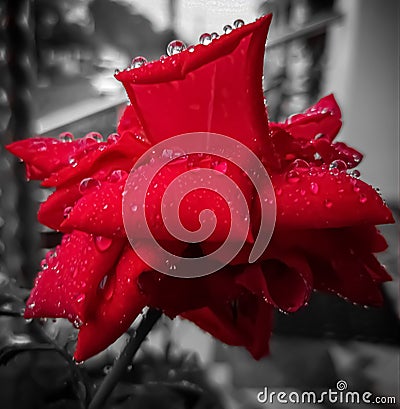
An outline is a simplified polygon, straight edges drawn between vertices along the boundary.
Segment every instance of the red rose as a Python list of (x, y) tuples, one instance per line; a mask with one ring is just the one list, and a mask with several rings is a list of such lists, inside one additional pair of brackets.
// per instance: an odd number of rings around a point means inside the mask
[[(275, 307), (290, 312), (295, 311), (307, 302), (313, 289), (335, 293), (361, 304), (378, 305), (382, 302), (379, 284), (391, 278), (373, 255), (387, 248), (385, 241), (375, 228), (376, 224), (394, 222), (391, 213), (375, 190), (347, 171), (361, 162), (362, 155), (343, 143), (333, 141), (341, 126), (341, 114), (333, 96), (325, 97), (304, 113), (293, 116), (284, 123), (268, 123), (261, 85), (264, 45), (271, 17), (266, 16), (216, 39), (206, 46), (200, 45), (167, 58), (121, 72), (115, 76), (123, 82), (131, 102), (123, 114), (118, 127), (118, 135), (113, 135), (106, 141), (99, 141), (96, 134), (72, 141), (43, 138), (28, 139), (8, 146), (10, 151), (26, 162), (28, 178), (42, 180), (43, 186), (55, 188), (55, 192), (41, 206), (38, 217), (43, 224), (65, 233), (61, 245), (47, 254), (27, 304), (25, 317), (66, 317), (80, 329), (75, 358), (82, 361), (104, 349), (123, 333), (146, 305), (162, 309), (169, 316), (182, 315), (227, 344), (245, 346), (256, 359), (268, 353), (272, 311)], [(185, 257), (208, 254), (220, 245), (226, 235), (223, 225), (229, 210), (226, 206), (213, 206), (217, 198), (213, 191), (197, 197), (181, 213), (188, 225), (195, 222), (191, 215), (211, 206), (215, 212), (217, 221), (215, 234), (197, 246), (178, 241), (159, 226), (159, 203), (167, 185), (189, 167), (216, 168), (226, 174), (240, 187), (251, 210), (251, 226), (246, 244), (231, 264), (208, 276), (190, 279), (171, 277), (152, 270), (136, 254), (128, 242), (122, 219), (122, 194), (128, 174), (138, 158), (151, 146), (176, 134), (205, 131), (227, 135), (243, 143), (259, 157), (271, 177), (277, 202), (276, 226), (271, 242), (262, 257), (254, 264), (248, 264), (247, 257), (260, 224), (260, 202), (248, 180), (232, 163), (217, 163), (210, 155), (195, 159), (191, 155), (180, 162), (167, 164), (156, 177), (155, 185), (164, 186), (151, 192), (145, 204), (150, 226), (157, 239), (165, 246)]]

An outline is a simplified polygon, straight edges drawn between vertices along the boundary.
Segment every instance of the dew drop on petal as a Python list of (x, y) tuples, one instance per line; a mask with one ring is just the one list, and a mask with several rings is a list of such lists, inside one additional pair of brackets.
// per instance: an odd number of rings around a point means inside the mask
[(349, 173), (351, 177), (356, 178), (356, 179), (360, 177), (361, 175), (359, 171), (360, 170), (355, 169), (353, 170)]
[(80, 329), (81, 328), (83, 324), (82, 319), (81, 321), (78, 317), (74, 319), (72, 323), (73, 325), (76, 329)]
[(48, 268), (49, 267), (46, 259), (43, 259), (41, 262), (41, 269), (43, 270), (47, 270)]
[(76, 302), (79, 303), (83, 302), (84, 301), (86, 297), (85, 294), (79, 294), (76, 299)]
[(99, 284), (99, 287), (102, 291), (104, 289), (108, 280), (108, 275), (105, 275), (102, 279)]
[(103, 142), (103, 138), (101, 134), (97, 132), (91, 132), (87, 134), (86, 134), (84, 138), (86, 142), (90, 142), (89, 143), (93, 141), (98, 143)]
[(33, 309), (35, 306), (36, 305), (35, 302), (33, 302), (27, 305), (28, 310), (29, 309)]
[(73, 168), (77, 166), (78, 164), (78, 163), (74, 157), (69, 158), (69, 162), (68, 160), (69, 163)]
[(136, 212), (138, 210), (138, 206), (136, 204), (132, 204), (130, 207), (132, 212)]
[(339, 172), (343, 172), (347, 170), (347, 166), (345, 162), (342, 160), (335, 160), (331, 162), (329, 166), (329, 170), (336, 170)]
[(289, 166), (290, 169), (309, 169), (310, 167), (309, 163), (306, 161), (302, 159), (297, 159), (293, 161)]
[(111, 239), (107, 237), (100, 236), (96, 236), (94, 240), (96, 248), (101, 252), (103, 252), (107, 250), (111, 247), (112, 243), (112, 239)]
[(167, 52), (168, 56), (171, 56), (179, 53), (185, 50), (186, 48), (186, 47), (185, 43), (179, 40), (174, 40), (170, 42), (167, 47)]
[(286, 178), (287, 182), (292, 183), (296, 183), (300, 181), (300, 177), (299, 173), (295, 170), (291, 170), (286, 174)]
[(131, 62), (131, 68), (138, 68), (146, 64), (147, 63), (147, 59), (145, 57), (141, 56), (136, 56), (138, 57), (133, 58)]
[(227, 34), (231, 33), (232, 31), (233, 30), (231, 25), (225, 25), (223, 28), (224, 33)]
[(367, 202), (367, 196), (364, 194), (360, 194), (359, 200), (361, 204), (362, 203), (363, 204)]
[(95, 189), (99, 188), (101, 184), (100, 181), (97, 180), (93, 178), (86, 178), (82, 180), (79, 186), (79, 192), (82, 194), (84, 194), (93, 189)]
[(245, 23), (244, 22), (242, 19), (238, 19), (236, 20), (235, 20), (233, 24), (234, 28), (238, 28), (242, 27)]
[(115, 69), (114, 74), (114, 75), (118, 75), (120, 72), (120, 70), (119, 69)]
[(72, 133), (68, 132), (64, 132), (60, 134), (59, 133), (58, 139), (62, 142), (72, 142), (74, 139), (74, 137)]
[(211, 35), (212, 40), (214, 40), (218, 38), (219, 38), (219, 34), (216, 32), (212, 32)]
[(110, 182), (115, 183), (116, 183), (123, 179), (127, 174), (127, 172), (123, 170), (115, 170), (113, 171), (112, 171), (108, 179), (109, 179)]
[(112, 133), (110, 134), (109, 134), (107, 138), (107, 142), (112, 143), (117, 143), (121, 136), (117, 133)]
[(317, 183), (313, 182), (311, 182), (310, 187), (310, 189), (313, 194), (317, 194), (319, 190), (319, 187)]
[(73, 208), (72, 206), (69, 206), (65, 208), (63, 213), (63, 217), (66, 218), (68, 217), (71, 212)]
[(212, 38), (210, 34), (208, 33), (204, 33), (200, 36), (199, 40), (200, 44), (204, 45), (208, 45), (212, 42)]
[(331, 202), (329, 199), (325, 199), (324, 202), (325, 207), (329, 209), (333, 206), (332, 200)]
[(276, 195), (279, 196), (282, 194), (282, 189), (281, 188), (277, 188), (275, 192)]

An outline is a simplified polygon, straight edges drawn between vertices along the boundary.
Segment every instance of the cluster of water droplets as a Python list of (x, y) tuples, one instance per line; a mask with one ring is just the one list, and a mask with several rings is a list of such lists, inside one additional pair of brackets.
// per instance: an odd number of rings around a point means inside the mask
[[(313, 167), (306, 161), (302, 159), (296, 159), (287, 168), (285, 176), (286, 181), (290, 184), (295, 184), (299, 183), (304, 175), (311, 176), (322, 176), (326, 175), (328, 171), (332, 176), (346, 175), (351, 178), (349, 183), (352, 185), (352, 189), (355, 193), (359, 193), (359, 199), (360, 203), (366, 203), (367, 199), (366, 195), (360, 192), (360, 187), (357, 179), (360, 177), (360, 172), (356, 169), (349, 169), (345, 161), (338, 159), (333, 161), (328, 165), (324, 164), (318, 167)], [(314, 195), (319, 194), (321, 190), (318, 182), (314, 181), (309, 183), (309, 191)], [(325, 207), (329, 209), (333, 207), (333, 202), (328, 199), (324, 199), (323, 203)], [(305, 196), (307, 191), (303, 188), (299, 190), (300, 196)], [(282, 195), (283, 189), (279, 188), (274, 193), (278, 196)], [(344, 193), (346, 189), (342, 188), (338, 188), (338, 193)], [(342, 179), (337, 177), (337, 183), (341, 185)], [(293, 201), (298, 203), (298, 197)]]
[[(167, 46), (166, 50), (166, 54), (160, 57), (160, 61), (164, 60), (168, 57), (181, 53), (183, 51), (187, 50), (194, 53), (195, 47), (194, 45), (187, 46), (183, 41), (177, 39), (170, 42)], [(214, 40), (218, 39), (220, 36), (216, 31), (211, 33), (203, 33), (199, 38), (199, 44), (206, 46), (210, 44)], [(142, 67), (148, 63), (147, 59), (142, 56), (137, 56), (132, 60), (128, 70), (134, 69)], [(239, 19), (234, 21), (233, 25), (225, 25), (223, 28), (223, 33), (228, 34), (234, 30), (241, 27), (245, 24), (243, 20)], [(115, 74), (117, 74), (121, 71), (115, 69)]]

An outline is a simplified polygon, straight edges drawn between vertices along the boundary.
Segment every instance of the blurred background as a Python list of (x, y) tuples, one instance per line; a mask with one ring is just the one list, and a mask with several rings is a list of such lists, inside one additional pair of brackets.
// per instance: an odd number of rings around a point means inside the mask
[[(151, 61), (166, 53), (166, 46), (172, 39), (180, 39), (188, 45), (196, 43), (203, 32), (221, 32), (224, 26), (239, 18), (247, 22), (272, 11), (274, 16), (265, 54), (264, 88), (271, 120), (278, 120), (305, 109), (321, 96), (333, 92), (341, 106), (344, 123), (340, 137), (366, 155), (359, 169), (364, 180), (377, 187), (398, 218), (399, 206), (399, 42), (400, 1), (395, 0), (118, 0), (3, 0), (0, 4), (0, 128), (2, 144), (0, 155), (0, 289), (3, 293), (1, 312), (11, 311), (25, 294), (19, 286), (30, 287), (43, 253), (58, 243), (59, 235), (36, 224), (36, 208), (49, 194), (33, 183), (26, 185), (21, 165), (3, 150), (5, 143), (39, 134), (53, 136), (68, 130), (78, 138), (94, 130), (106, 136), (114, 131), (118, 115), (127, 100), (123, 87), (113, 76), (115, 70), (127, 67), (133, 58), (140, 55)], [(386, 226), (382, 228), (391, 246), (381, 257), (395, 280), (384, 287), (386, 303), (382, 310), (365, 310), (330, 296), (316, 294), (308, 307), (294, 316), (277, 315), (271, 357), (255, 363), (243, 350), (224, 346), (188, 323), (178, 321), (161, 323), (148, 342), (149, 349), (159, 352), (139, 357), (147, 380), (163, 376), (169, 379), (172, 363), (183, 359), (188, 373), (201, 374), (212, 386), (204, 388), (227, 408), (257, 408), (256, 393), (264, 387), (313, 390), (335, 386), (337, 379), (345, 379), (354, 390), (370, 390), (379, 395), (396, 395), (399, 403), (399, 328), (398, 232), (396, 226)], [(47, 374), (66, 373), (64, 360), (52, 359), (52, 366), (41, 355), (23, 355), (21, 359), (12, 357), (6, 366), (0, 366), (0, 398), (10, 407), (44, 407), (68, 390), (74, 397), (78, 393), (63, 377), (56, 393), (43, 381), (37, 380)], [(25, 329), (33, 324), (14, 317), (0, 317), (0, 348), (12, 342), (23, 345), (30, 342)], [(121, 344), (117, 344), (100, 358), (86, 365), (87, 374), (100, 378)], [(59, 321), (41, 323), (51, 337), (66, 345), (75, 335)], [(32, 378), (23, 382), (28, 398), (21, 403), (20, 382), (28, 367)], [(177, 361), (165, 358), (174, 349)]]

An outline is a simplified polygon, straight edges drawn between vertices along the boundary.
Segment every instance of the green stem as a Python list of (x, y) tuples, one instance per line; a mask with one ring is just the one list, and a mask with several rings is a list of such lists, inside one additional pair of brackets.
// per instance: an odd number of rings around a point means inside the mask
[(104, 408), (104, 404), (111, 394), (128, 365), (130, 365), (133, 358), (144, 340), (153, 327), (161, 316), (162, 315), (161, 311), (154, 309), (149, 309), (146, 315), (142, 320), (134, 336), (131, 337), (128, 343), (114, 364), (111, 370), (107, 375), (94, 396), (87, 409), (95, 409)]

